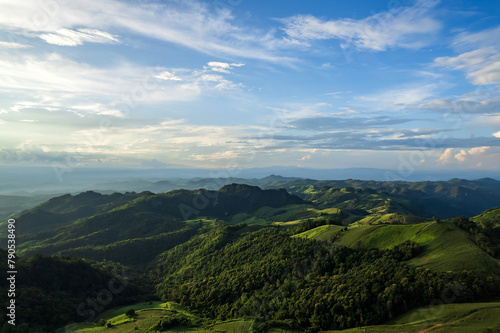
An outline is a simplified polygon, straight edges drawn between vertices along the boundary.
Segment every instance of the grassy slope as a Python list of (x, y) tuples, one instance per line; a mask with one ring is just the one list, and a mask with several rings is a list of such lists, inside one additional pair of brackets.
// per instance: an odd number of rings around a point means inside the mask
[(438, 271), (446, 271), (450, 270), (454, 271), (467, 270), (475, 271), (490, 274), (494, 273), (500, 274), (499, 261), (491, 257), (473, 243), (469, 238), (467, 233), (450, 223), (435, 223), (429, 225), (426, 229), (415, 237), (416, 242), (424, 245), (424, 253), (421, 255), (409, 261), (409, 265), (422, 266)]
[(358, 226), (350, 228), (342, 237), (337, 243), (340, 245), (351, 247), (356, 247), (361, 246), (362, 242), (369, 234), (382, 227), (381, 225), (368, 225), (366, 226)]
[(345, 227), (334, 225), (322, 225), (293, 236), (291, 237), (313, 238), (319, 240), (327, 241), (330, 237), (330, 239), (341, 230)]
[(419, 332), (426, 333), (462, 333), (479, 332), (500, 332), (500, 302), (492, 302), (490, 303), (480, 303), (450, 304), (431, 306), (413, 310), (386, 324), (338, 331), (325, 331), (328, 332), (335, 332), (352, 333), (363, 332), (363, 329), (371, 333), (415, 333)]
[(470, 219), (476, 223), (481, 224), (484, 228), (487, 224), (488, 225), (493, 228), (494, 233), (499, 237), (500, 237), (500, 208), (495, 208), (486, 211), (479, 215), (472, 218)]
[(468, 270), (489, 273), (495, 272), (500, 275), (500, 267), (498, 262), (476, 246), (469, 238), (468, 234), (451, 223), (442, 223), (430, 222), (412, 225), (381, 225), (353, 226), (335, 243), (350, 247), (389, 249), (407, 240), (411, 240), (422, 246), (424, 252), (407, 263), (413, 266), (420, 266), (438, 271), (455, 271)]
[(388, 214), (381, 213), (377, 214), (373, 213), (373, 214), (366, 216), (355, 223), (360, 224), (388, 224), (397, 223), (404, 224), (417, 223), (422, 221), (422, 219), (412, 215), (408, 215), (397, 213), (386, 213)]
[(335, 208), (319, 209), (314, 208), (310, 205), (304, 204), (294, 204), (276, 208), (266, 206), (259, 209), (255, 212), (251, 214), (245, 213), (239, 213), (231, 218), (230, 223), (264, 224), (286, 222), (294, 222), (298, 223), (311, 218), (317, 218), (321, 216), (328, 218), (336, 217), (340, 215), (340, 210)]

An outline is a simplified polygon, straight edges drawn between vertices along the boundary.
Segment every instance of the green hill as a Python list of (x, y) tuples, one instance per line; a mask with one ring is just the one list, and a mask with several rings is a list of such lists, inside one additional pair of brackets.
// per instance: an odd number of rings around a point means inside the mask
[(343, 228), (342, 226), (334, 225), (323, 225), (303, 232), (292, 236), (293, 237), (309, 238), (314, 239), (325, 241), (330, 240), (338, 234)]
[(488, 210), (470, 219), (473, 221), (477, 223), (479, 223), (485, 227), (496, 228), (500, 227), (500, 208), (495, 208)]
[(500, 275), (500, 268), (498, 260), (491, 257), (473, 243), (468, 234), (452, 223), (446, 222), (441, 223), (430, 222), (412, 225), (398, 225), (354, 226), (349, 228), (335, 243), (353, 248), (367, 248), (390, 249), (406, 241), (411, 241), (421, 246), (422, 252), (419, 256), (408, 261), (408, 265), (428, 268), (437, 271), (458, 271), (467, 270), (488, 273), (493, 272)]
[[(52, 199), (36, 209), (23, 213), (15, 224), (43, 232), (18, 235), (19, 253), (27, 257), (37, 254), (54, 255), (65, 255), (97, 260), (107, 259), (127, 264), (147, 264), (159, 254), (186, 241), (197, 233), (199, 229), (205, 225), (201, 220), (206, 217), (231, 223), (270, 224), (275, 221), (288, 221), (292, 218), (300, 217), (307, 218), (321, 215), (330, 216), (326, 212), (315, 210), (298, 197), (289, 194), (284, 190), (263, 190), (253, 186), (232, 184), (223, 187), (218, 191), (198, 190), (194, 191), (180, 190), (159, 194), (148, 193), (103, 195), (92, 192), (88, 192), (75, 196), (68, 195)], [(45, 224), (45, 217), (58, 216), (50, 224)], [(326, 210), (334, 215), (337, 211)]]
[[(289, 190), (305, 199), (314, 203), (323, 208), (336, 208), (341, 210), (343, 218), (347, 224), (368, 217), (375, 217), (380, 220), (380, 215), (394, 216), (414, 216), (413, 221), (419, 221), (424, 217), (429, 216), (423, 207), (401, 198), (397, 198), (387, 193), (371, 189), (364, 189), (349, 187), (340, 188), (323, 186), (317, 187), (313, 185), (308, 186), (292, 187)], [(394, 219), (386, 218), (380, 223), (397, 222), (404, 222), (404, 219), (398, 218)]]
[[(488, 178), (476, 180), (453, 179), (448, 181), (407, 182), (403, 181), (365, 181), (349, 179), (345, 180), (323, 180), (301, 179), (284, 180), (278, 183), (274, 182), (271, 186), (265, 183), (259, 185), (265, 188), (276, 186), (282, 187), (306, 200), (326, 202), (335, 205), (345, 203), (346, 207), (337, 207), (344, 208), (353, 205), (364, 210), (370, 209), (375, 202), (379, 202), (379, 208), (383, 208), (383, 203), (387, 198), (391, 198), (394, 205), (400, 206), (396, 211), (403, 214), (424, 217), (449, 218), (460, 215), (469, 216), (474, 216), (487, 209), (500, 206), (500, 181)], [(353, 195), (351, 199), (339, 192), (347, 190)], [(386, 211), (390, 213), (395, 211)], [(369, 199), (367, 203), (365, 199)]]
[(33, 233), (47, 231), (70, 223), (78, 219), (87, 217), (106, 212), (145, 194), (128, 193), (124, 194), (117, 193), (110, 195), (103, 195), (99, 193), (89, 191), (73, 196), (69, 194), (53, 198), (31, 209), (24, 211), (16, 217), (16, 232), (18, 236)]

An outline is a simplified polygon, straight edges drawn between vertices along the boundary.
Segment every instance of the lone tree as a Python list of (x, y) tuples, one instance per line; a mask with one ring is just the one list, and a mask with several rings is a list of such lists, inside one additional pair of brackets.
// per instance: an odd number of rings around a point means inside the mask
[(127, 310), (125, 314), (129, 317), (134, 317), (135, 315), (135, 311), (134, 309), (131, 309)]

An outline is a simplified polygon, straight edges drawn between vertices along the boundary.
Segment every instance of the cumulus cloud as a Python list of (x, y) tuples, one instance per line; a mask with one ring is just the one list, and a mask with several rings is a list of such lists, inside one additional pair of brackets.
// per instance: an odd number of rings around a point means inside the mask
[(437, 1), (418, 1), (416, 5), (411, 7), (394, 8), (386, 12), (381, 12), (360, 20), (348, 19), (331, 20), (325, 21), (310, 15), (300, 15), (281, 20), (285, 24), (284, 31), (290, 38), (298, 40), (314, 40), (337, 39), (344, 41), (344, 47), (352, 44), (359, 49), (375, 51), (383, 51), (393, 47), (414, 48), (419, 48), (424, 46), (423, 38), (415, 38), (424, 35), (429, 35), (441, 29), (441, 24), (431, 16), (430, 10), (436, 5)]
[[(460, 149), (455, 154), (455, 150), (452, 148), (447, 148), (440, 156), (437, 160), (438, 164), (447, 164), (453, 161), (453, 158), (460, 163), (464, 163), (473, 156), (477, 158), (483, 154), (492, 147), (486, 146), (481, 147), (474, 147), (468, 150), (464, 149)], [(476, 163), (481, 163), (480, 161)]]
[(487, 146), (483, 146), (485, 147), (475, 147), (469, 150), (468, 153), (472, 155), (481, 154), (485, 152), (492, 147)]
[(455, 159), (456, 159), (460, 162), (465, 162), (467, 153), (466, 151), (462, 149), (460, 152), (454, 155)]
[(450, 161), (453, 156), (453, 148), (447, 148), (440, 156), (437, 161), (440, 164), (446, 164)]
[(497, 138), (500, 138), (500, 130), (499, 132), (493, 133), (493, 136)]

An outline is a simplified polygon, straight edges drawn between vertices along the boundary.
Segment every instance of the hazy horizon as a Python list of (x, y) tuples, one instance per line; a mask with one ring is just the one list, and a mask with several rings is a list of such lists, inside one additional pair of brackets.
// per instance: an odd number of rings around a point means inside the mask
[[(153, 169), (121, 168), (69, 168), (65, 169), (50, 167), (12, 167), (0, 166), (0, 195), (19, 195), (26, 196), (38, 194), (49, 194), (78, 193), (88, 190), (110, 192), (116, 191), (120, 192), (150, 190), (148, 188), (164, 181), (176, 181), (180, 180), (191, 181), (198, 179), (219, 179), (251, 180), (261, 179), (272, 176), (318, 180), (343, 180), (352, 179), (366, 181), (402, 181), (411, 182), (434, 181), (447, 181), (454, 179), (475, 180), (489, 178), (500, 181), (500, 173), (496, 172), (475, 170), (444, 170), (440, 172), (425, 170), (404, 169), (396, 170), (367, 168), (323, 169), (288, 167), (236, 168), (208, 169), (170, 168)], [(220, 182), (215, 181), (211, 183), (210, 189), (219, 189)]]

